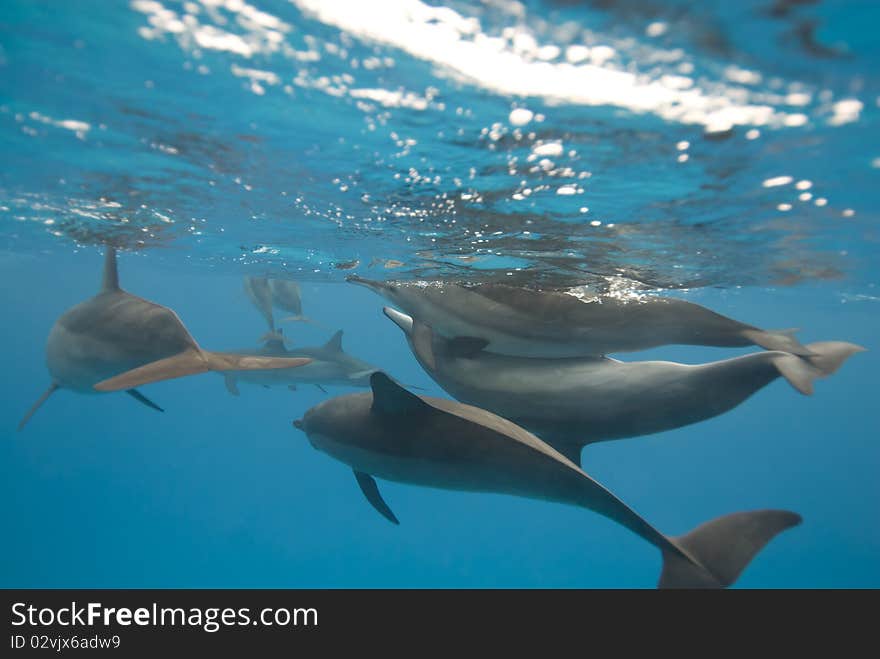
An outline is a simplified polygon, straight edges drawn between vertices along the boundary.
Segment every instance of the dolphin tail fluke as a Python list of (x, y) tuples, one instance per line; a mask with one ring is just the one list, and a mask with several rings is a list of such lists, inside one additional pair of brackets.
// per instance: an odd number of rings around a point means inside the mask
[(815, 379), (822, 376), (822, 372), (805, 359), (788, 353), (776, 353), (772, 360), (773, 364), (779, 372), (788, 382), (794, 388), (801, 393), (808, 396), (814, 393), (813, 383)]
[(800, 523), (801, 515), (785, 510), (762, 510), (734, 513), (714, 519), (699, 526), (687, 534), (668, 539), (681, 552), (663, 551), (663, 566), (658, 588), (723, 588), (733, 584), (747, 565), (764, 546), (779, 533)]
[(854, 354), (866, 350), (860, 346), (844, 342), (830, 341), (810, 343), (804, 346), (811, 351), (811, 356), (802, 358), (791, 354), (780, 354), (772, 359), (773, 363), (782, 375), (796, 390), (806, 395), (813, 395), (813, 383), (815, 379), (828, 376), (836, 372), (847, 358)]
[(18, 432), (22, 430), (31, 418), (42, 405), (59, 387), (58, 383), (53, 382), (48, 388), (32, 406), (24, 416), (17, 427)]
[(856, 353), (868, 350), (861, 346), (847, 342), (833, 341), (826, 342), (818, 342), (807, 344), (807, 348), (813, 353), (807, 360), (820, 371), (822, 376), (827, 376), (836, 372), (847, 358)]
[(100, 382), (93, 387), (98, 391), (114, 391), (133, 388), (141, 385), (212, 371), (265, 370), (283, 368), (294, 368), (312, 362), (310, 358), (282, 358), (218, 353), (192, 348), (171, 357), (153, 362)]
[(799, 330), (795, 329), (773, 330), (763, 330), (752, 328), (743, 331), (742, 335), (747, 339), (753, 343), (768, 350), (774, 350), (781, 351), (801, 356), (811, 356), (812, 354), (808, 347), (803, 345), (793, 335)]

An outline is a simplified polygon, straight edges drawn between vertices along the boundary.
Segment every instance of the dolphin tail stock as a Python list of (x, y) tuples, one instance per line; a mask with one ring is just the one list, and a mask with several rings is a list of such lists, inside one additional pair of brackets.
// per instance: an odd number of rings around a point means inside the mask
[(812, 354), (808, 347), (800, 343), (794, 335), (799, 329), (767, 330), (763, 330), (755, 328), (749, 328), (742, 331), (742, 336), (754, 344), (769, 350), (775, 350), (806, 357)]
[(299, 367), (311, 362), (311, 358), (283, 358), (243, 355), (205, 351), (197, 348), (190, 348), (174, 356), (152, 362), (105, 380), (93, 386), (98, 391), (115, 391), (133, 388), (144, 384), (162, 381), (210, 371), (234, 371), (263, 370)]
[(52, 382), (45, 392), (37, 400), (27, 412), (18, 424), (17, 430), (21, 431), (36, 412), (49, 397), (60, 387), (56, 382)]
[(724, 588), (733, 584), (747, 565), (777, 534), (800, 523), (802, 519), (798, 514), (783, 510), (759, 510), (729, 514), (713, 519), (699, 526), (685, 535), (666, 538), (673, 547), (663, 550), (663, 565), (658, 588)]
[(851, 343), (835, 341), (809, 343), (805, 346), (812, 354), (808, 357), (801, 357), (786, 353), (780, 353), (772, 358), (773, 363), (783, 377), (796, 389), (804, 395), (813, 395), (813, 383), (815, 379), (828, 376), (836, 372), (847, 358), (856, 353), (864, 351), (863, 347)]

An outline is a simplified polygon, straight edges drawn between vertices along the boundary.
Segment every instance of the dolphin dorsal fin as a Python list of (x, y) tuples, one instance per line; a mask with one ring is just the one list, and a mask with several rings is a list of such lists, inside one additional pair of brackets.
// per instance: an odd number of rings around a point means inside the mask
[(372, 412), (390, 415), (409, 414), (420, 414), (432, 410), (431, 406), (418, 397), (397, 384), (381, 371), (376, 371), (371, 375), (370, 380), (373, 395)]
[(324, 350), (328, 352), (338, 353), (343, 352), (342, 341), (343, 330), (340, 329), (331, 337), (323, 347), (323, 351)]
[(119, 290), (116, 250), (114, 246), (106, 246), (104, 266), (101, 288), (102, 292), (109, 292)]

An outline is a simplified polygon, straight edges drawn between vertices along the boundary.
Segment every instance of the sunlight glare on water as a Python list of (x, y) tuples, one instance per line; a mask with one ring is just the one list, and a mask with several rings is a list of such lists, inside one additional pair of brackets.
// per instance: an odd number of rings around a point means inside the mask
[[(389, 269), (411, 275), (479, 279), (507, 273), (562, 284), (622, 275), (647, 288), (787, 284), (807, 279), (839, 278), (865, 267), (858, 244), (872, 217), (874, 153), (854, 159), (847, 149), (878, 113), (869, 89), (877, 82), (864, 58), (840, 55), (832, 69), (787, 66), (811, 56), (785, 36), (786, 20), (753, 2), (750, 15), (757, 28), (779, 32), (771, 45), (786, 65), (773, 72), (773, 57), (754, 58), (700, 11), (688, 18), (675, 9), (628, 3), (615, 7), (509, 2), (430, 4), (417, 0), (282, 2), (133, 0), (126, 9), (92, 17), (64, 8), (64, 20), (50, 21), (45, 5), (25, 5), (11, 12), (10, 25), (18, 25), (4, 62), (17, 92), (3, 95), (4, 140), (20, 166), (5, 170), (2, 181), (9, 231), (36, 245), (50, 245), (50, 237), (95, 243), (108, 234), (132, 246), (192, 246), (191, 258), (218, 268), (260, 265), (310, 278), (340, 279), (339, 270)], [(16, 48), (40, 25), (51, 31), (45, 53)], [(107, 51), (117, 42), (131, 66), (107, 66)], [(35, 155), (50, 147), (56, 155), (37, 168)]]

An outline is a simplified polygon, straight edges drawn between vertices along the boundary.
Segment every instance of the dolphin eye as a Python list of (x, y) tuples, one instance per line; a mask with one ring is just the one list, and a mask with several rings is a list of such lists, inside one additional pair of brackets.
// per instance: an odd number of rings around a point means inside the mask
[(397, 285), (391, 284), (388, 287), (391, 292), (397, 292), (399, 287)]

